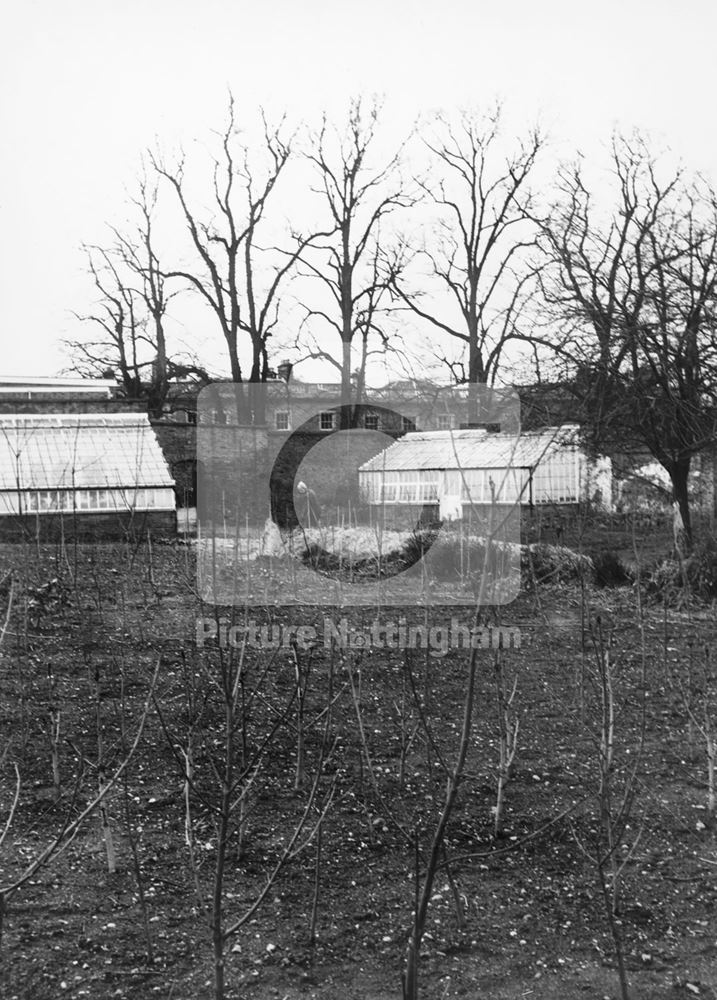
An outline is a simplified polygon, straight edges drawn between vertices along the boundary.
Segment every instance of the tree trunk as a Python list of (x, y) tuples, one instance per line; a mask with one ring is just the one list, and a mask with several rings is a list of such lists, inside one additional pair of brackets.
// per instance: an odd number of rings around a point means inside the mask
[(150, 414), (154, 419), (160, 419), (163, 414), (163, 409), (168, 389), (166, 342), (161, 316), (155, 315), (155, 332), (157, 353), (155, 359), (149, 404)]
[[(219, 810), (216, 827), (217, 831), (216, 856), (212, 894), (211, 926), (214, 963), (214, 1000), (224, 1000), (225, 992), (225, 941), (223, 921), (224, 883), (232, 807), (232, 799), (234, 740), (234, 717), (233, 704), (228, 700), (225, 705), (224, 734), (224, 770)], [(231, 688), (227, 686), (224, 698), (231, 699)]]
[(339, 423), (340, 429), (350, 429), (354, 424), (351, 394), (351, 339), (342, 339), (342, 361), (341, 384), (341, 415)]
[(266, 397), (265, 384), (267, 379), (266, 352), (263, 340), (258, 332), (252, 332), (252, 342), (253, 358), (251, 374), (250, 405), (253, 423), (260, 426), (266, 424)]
[(469, 320), (469, 328), (468, 389), (468, 413), (467, 418), (469, 426), (477, 424), (480, 419), (480, 401), (478, 384), (480, 380), (480, 355), (478, 343), (478, 330), (477, 317), (473, 314)]
[(674, 463), (668, 471), (672, 482), (674, 499), (678, 506), (682, 521), (684, 532), (685, 551), (681, 554), (688, 554), (691, 549), (693, 538), (690, 506), (688, 492), (688, 481), (690, 469), (690, 459), (686, 458)]
[(467, 418), (469, 426), (474, 426), (487, 418), (483, 410), (484, 390), (487, 383), (487, 375), (480, 350), (479, 339), (478, 314), (473, 314), (469, 320), (468, 376), (468, 411)]
[(604, 868), (598, 861), (598, 880), (604, 901), (615, 953), (618, 975), (620, 986), (621, 1000), (630, 1000), (629, 986), (624, 958), (624, 949), (621, 930), (614, 912), (613, 900), (606, 882)]

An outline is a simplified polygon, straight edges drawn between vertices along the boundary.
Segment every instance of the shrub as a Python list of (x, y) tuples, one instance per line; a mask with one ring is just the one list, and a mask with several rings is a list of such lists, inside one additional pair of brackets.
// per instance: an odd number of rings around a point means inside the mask
[(571, 582), (583, 580), (593, 581), (595, 577), (595, 569), (592, 559), (587, 555), (575, 552), (569, 548), (541, 543), (535, 543), (522, 548), (521, 568), (524, 574), (534, 577), (536, 582)]
[(400, 554), (402, 562), (408, 567), (413, 565), (422, 559), (432, 547), (436, 540), (439, 534), (439, 529), (433, 529), (428, 528), (420, 530), (415, 530), (411, 534), (403, 543)]
[(685, 564), (685, 570), (688, 582), (693, 593), (702, 598), (709, 600), (717, 598), (717, 538), (710, 536), (697, 545)]
[(595, 572), (595, 581), (599, 587), (615, 587), (627, 585), (633, 583), (633, 577), (630, 571), (622, 562), (617, 554), (611, 550), (602, 550), (591, 553), (591, 557)]
[(682, 594), (683, 586), (680, 565), (676, 560), (664, 559), (651, 566), (645, 574), (645, 590), (648, 595), (667, 604), (676, 603)]
[(699, 543), (683, 564), (673, 559), (664, 559), (654, 565), (646, 575), (645, 589), (648, 594), (667, 603), (677, 603), (685, 597), (685, 580), (690, 595), (709, 601), (717, 599), (717, 540), (710, 536)]

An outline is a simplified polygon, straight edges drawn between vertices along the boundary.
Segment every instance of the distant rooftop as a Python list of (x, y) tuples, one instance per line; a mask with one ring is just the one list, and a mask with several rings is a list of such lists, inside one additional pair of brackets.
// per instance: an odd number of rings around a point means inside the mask
[(109, 398), (117, 386), (116, 379), (91, 379), (78, 376), (66, 377), (8, 376), (0, 376), (0, 395), (15, 394), (32, 394), (45, 395), (49, 394), (74, 395), (94, 394)]

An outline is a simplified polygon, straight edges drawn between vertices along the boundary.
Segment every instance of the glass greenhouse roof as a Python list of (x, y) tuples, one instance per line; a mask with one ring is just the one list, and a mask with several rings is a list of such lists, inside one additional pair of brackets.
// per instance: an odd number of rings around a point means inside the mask
[(360, 473), (388, 471), (466, 469), (534, 468), (551, 453), (564, 446), (576, 446), (576, 429), (572, 427), (555, 427), (536, 432), (526, 432), (520, 435), (497, 433), (476, 429), (408, 433), (360, 467)]
[(173, 480), (153, 429), (144, 414), (114, 414), (0, 415), (0, 491), (78, 489), (143, 487), (148, 488), (173, 487)]

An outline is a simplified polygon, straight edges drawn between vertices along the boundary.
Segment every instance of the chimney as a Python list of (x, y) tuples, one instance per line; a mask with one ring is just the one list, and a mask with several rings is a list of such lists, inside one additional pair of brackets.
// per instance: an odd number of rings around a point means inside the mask
[(293, 363), (287, 360), (283, 360), (277, 367), (277, 371), (279, 378), (288, 383), (293, 369)]

